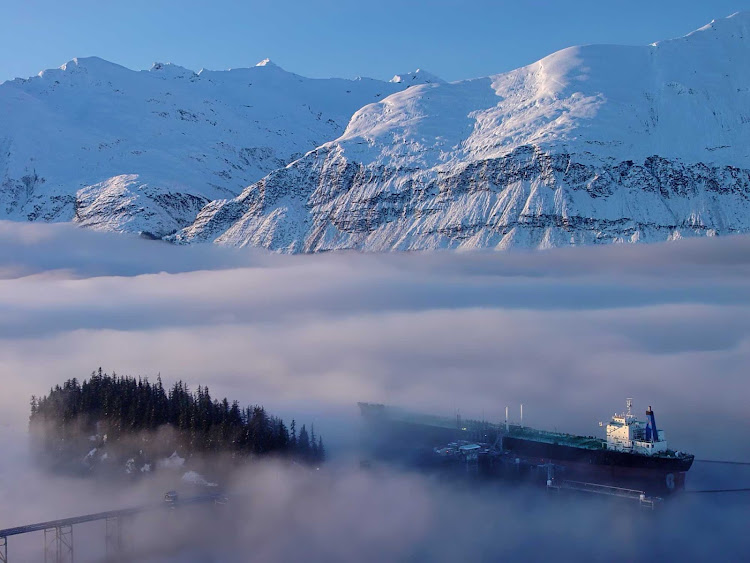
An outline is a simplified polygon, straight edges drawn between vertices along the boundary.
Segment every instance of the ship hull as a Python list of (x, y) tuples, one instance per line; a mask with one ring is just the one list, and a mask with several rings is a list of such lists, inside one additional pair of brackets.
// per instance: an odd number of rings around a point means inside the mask
[(685, 475), (692, 465), (693, 456), (675, 457), (649, 456), (605, 449), (595, 450), (559, 444), (553, 444), (509, 436), (504, 436), (503, 441), (503, 450), (522, 459), (527, 463), (552, 464), (561, 468), (560, 476), (565, 479), (591, 481), (603, 484), (641, 489), (651, 494), (665, 495), (684, 489)]

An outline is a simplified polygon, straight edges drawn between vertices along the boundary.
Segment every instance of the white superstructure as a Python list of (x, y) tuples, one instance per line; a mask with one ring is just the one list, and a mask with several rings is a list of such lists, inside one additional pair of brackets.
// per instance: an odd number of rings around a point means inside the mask
[(664, 431), (656, 429), (654, 414), (650, 406), (646, 413), (649, 420), (645, 421), (638, 420), (632, 413), (632, 399), (628, 398), (626, 402), (627, 411), (622, 414), (614, 414), (611, 420), (607, 425), (606, 429), (607, 449), (650, 455), (667, 452), (667, 443)]

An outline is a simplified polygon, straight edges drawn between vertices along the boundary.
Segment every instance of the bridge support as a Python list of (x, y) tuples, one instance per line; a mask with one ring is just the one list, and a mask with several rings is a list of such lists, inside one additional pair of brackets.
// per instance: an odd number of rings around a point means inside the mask
[(44, 556), (45, 563), (73, 563), (74, 559), (73, 536), (72, 525), (63, 525), (44, 530), (44, 541), (45, 545)]
[(0, 539), (0, 563), (8, 563), (7, 546), (7, 537), (3, 536)]
[(123, 532), (123, 516), (113, 516), (105, 519), (105, 547), (107, 560), (116, 560), (124, 553)]

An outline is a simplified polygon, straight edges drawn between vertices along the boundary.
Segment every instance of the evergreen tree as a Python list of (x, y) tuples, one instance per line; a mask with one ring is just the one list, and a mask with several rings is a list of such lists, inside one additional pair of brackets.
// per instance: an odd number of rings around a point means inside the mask
[(309, 459), (310, 451), (310, 442), (308, 433), (304, 424), (301, 428), (297, 442), (297, 452), (300, 459), (307, 460)]
[(321, 463), (325, 461), (325, 451), (321, 437), (318, 438), (317, 459), (317, 463)]
[(290, 436), (289, 447), (293, 452), (297, 450), (298, 443), (296, 431), (296, 422), (293, 418), (290, 427)]
[(310, 442), (311, 447), (309, 456), (309, 460), (314, 463), (317, 462), (318, 456), (318, 445), (314, 429), (314, 425), (311, 423)]

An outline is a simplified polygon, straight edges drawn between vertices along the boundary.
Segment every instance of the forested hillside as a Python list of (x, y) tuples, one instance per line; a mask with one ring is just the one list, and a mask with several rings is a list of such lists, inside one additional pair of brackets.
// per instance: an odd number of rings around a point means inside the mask
[(272, 454), (303, 462), (320, 463), (325, 457), (322, 439), (303, 425), (298, 434), (294, 419), (288, 428), (281, 418), (268, 414), (262, 406), (240, 407), (238, 402), (212, 398), (207, 387), (200, 386), (192, 393), (183, 381), (179, 381), (166, 390), (159, 376), (154, 384), (147, 379), (103, 373), (101, 367), (81, 383), (74, 378), (52, 388), (47, 396), (31, 398), (30, 428), (40, 452), (47, 455), (54, 467), (75, 467), (79, 464), (91, 468), (93, 461), (111, 460), (111, 454), (132, 460), (131, 466), (151, 469), (158, 458), (176, 452), (186, 458), (197, 454), (228, 453), (234, 458), (263, 456)]

